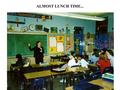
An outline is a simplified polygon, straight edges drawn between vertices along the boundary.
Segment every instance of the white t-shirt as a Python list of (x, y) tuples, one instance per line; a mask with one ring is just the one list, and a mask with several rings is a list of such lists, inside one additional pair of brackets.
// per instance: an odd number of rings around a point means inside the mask
[(82, 60), (78, 61), (82, 68), (83, 67), (88, 68), (88, 64), (90, 64), (84, 59), (80, 59)]
[(77, 63), (76, 62), (74, 58), (72, 58), (72, 59), (68, 61), (68, 66), (71, 67), (79, 64)]
[(113, 56), (109, 54), (108, 57), (108, 59), (110, 59), (111, 66), (115, 67), (114, 66), (114, 57)]
[(99, 57), (94, 56), (96, 55), (93, 55), (89, 56), (89, 61), (90, 59), (92, 63), (95, 64), (96, 64), (97, 60), (98, 62)]

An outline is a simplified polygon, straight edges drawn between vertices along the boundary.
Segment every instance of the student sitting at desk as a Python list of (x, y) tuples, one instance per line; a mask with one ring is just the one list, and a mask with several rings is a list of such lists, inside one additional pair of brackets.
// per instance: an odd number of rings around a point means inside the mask
[(77, 55), (78, 64), (82, 67), (88, 68), (88, 64), (90, 64), (84, 59), (83, 55)]
[[(67, 64), (63, 65), (61, 68), (65, 69), (70, 68), (71, 70), (71, 67), (80, 65), (78, 63), (78, 61), (73, 57), (75, 56), (74, 53), (75, 55), (74, 51), (71, 51), (70, 54), (69, 59), (70, 59)], [(60, 82), (63, 82), (65, 80), (61, 79)], [(66, 80), (65, 81), (66, 83)]]
[(108, 50), (105, 48), (103, 48), (100, 53), (101, 55), (101, 53), (105, 53), (107, 57), (110, 61), (112, 67), (114, 67), (113, 60), (114, 60), (113, 56), (114, 58), (113, 51), (112, 50)]
[(99, 58), (99, 54), (97, 49), (93, 49), (93, 54), (89, 56), (90, 63), (92, 64), (96, 64), (96, 63)]
[(103, 73), (103, 72), (106, 67), (110, 67), (111, 65), (110, 61), (107, 56), (105, 52), (101, 52), (103, 53), (100, 53), (99, 58), (99, 60), (98, 60), (96, 65), (100, 68), (101, 73)]
[(23, 59), (21, 54), (17, 54), (16, 57), (16, 63), (11, 65), (11, 67), (10, 65), (11, 70), (15, 70), (17, 66), (18, 67), (21, 67), (19, 68), (23, 67), (24, 63), (23, 64)]
[(69, 60), (67, 64), (64, 65), (60, 68), (64, 68), (67, 69), (65, 68), (70, 67), (78, 65), (77, 60), (75, 60), (74, 56), (74, 52), (72, 50), (71, 53), (69, 57), (70, 60)]
[(68, 67), (70, 67), (78, 65), (77, 60), (76, 61), (74, 57), (74, 53), (75, 52), (71, 51), (71, 55), (69, 56), (70, 60), (68, 62)]

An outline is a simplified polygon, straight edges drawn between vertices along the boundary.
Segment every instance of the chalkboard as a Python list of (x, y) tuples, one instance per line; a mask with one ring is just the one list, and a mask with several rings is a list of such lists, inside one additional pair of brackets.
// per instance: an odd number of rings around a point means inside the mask
[(46, 55), (47, 53), (47, 35), (42, 35), (36, 34), (32, 35), (34, 34), (7, 34), (7, 56), (14, 56), (19, 53), (23, 55), (33, 55), (33, 51), (30, 51), (28, 47), (28, 43), (30, 43), (32, 48), (33, 46), (34, 48), (36, 41), (41, 41), (42, 46), (43, 46), (45, 53)]

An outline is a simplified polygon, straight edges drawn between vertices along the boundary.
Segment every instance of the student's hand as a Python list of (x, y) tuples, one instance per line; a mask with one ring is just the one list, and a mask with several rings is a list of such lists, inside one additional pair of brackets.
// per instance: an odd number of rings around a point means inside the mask
[(31, 46), (29, 42), (28, 44), (29, 48)]
[(40, 52), (42, 52), (42, 48), (40, 48)]

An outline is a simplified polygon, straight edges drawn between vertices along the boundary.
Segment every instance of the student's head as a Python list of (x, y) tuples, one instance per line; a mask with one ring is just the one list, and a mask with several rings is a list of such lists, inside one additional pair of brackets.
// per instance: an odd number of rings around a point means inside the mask
[(70, 55), (69, 58), (70, 60), (74, 58), (74, 56)]
[(88, 58), (88, 55), (84, 55), (83, 58), (86, 60), (88, 60), (89, 56)]
[(70, 51), (70, 55), (75, 56), (75, 52), (74, 51)]
[(83, 57), (83, 55), (78, 55), (80, 54), (76, 55), (78, 60), (81, 60)]
[(105, 48), (104, 47), (101, 51), (106, 53), (107, 49)]
[(74, 51), (70, 51), (70, 56), (69, 57), (70, 59), (74, 58), (75, 54)]
[(99, 54), (98, 49), (93, 49), (93, 55), (96, 55), (94, 56), (99, 57)]
[(39, 41), (36, 42), (36, 47), (41, 47), (41, 42)]
[(99, 51), (97, 49), (93, 49), (93, 53), (95, 53)]
[(103, 60), (107, 60), (107, 56), (105, 52), (102, 52), (99, 56), (100, 59)]
[(21, 54), (17, 54), (16, 57), (17, 61), (20, 60), (22, 60), (22, 55)]

